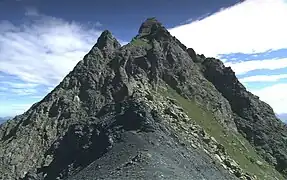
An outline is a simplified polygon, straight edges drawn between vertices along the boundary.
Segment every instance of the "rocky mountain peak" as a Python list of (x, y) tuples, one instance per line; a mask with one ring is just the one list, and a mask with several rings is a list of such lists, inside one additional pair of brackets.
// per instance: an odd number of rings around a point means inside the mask
[(106, 49), (117, 49), (121, 47), (120, 43), (119, 43), (115, 37), (113, 37), (112, 33), (108, 30), (104, 30), (101, 34), (97, 41), (96, 46), (97, 47), (101, 50)]
[(287, 176), (287, 128), (277, 120), (271, 108), (249, 92), (238, 80), (231, 68), (225, 66), (220, 60), (199, 55), (191, 48), (186, 48), (181, 42), (171, 35), (165, 27), (154, 18), (149, 18), (141, 25), (137, 36), (123, 48), (108, 30), (103, 31), (97, 42), (90, 51), (63, 80), (58, 86), (41, 101), (35, 104), (26, 113), (0, 125), (0, 179), (11, 180), (47, 180), (62, 179), (71, 180), (84, 179), (91, 180), (96, 177), (100, 179), (168, 179), (172, 180), (205, 179), (209, 180), (218, 179), (225, 180), (284, 179), (282, 175)]
[(141, 25), (138, 32), (138, 37), (150, 39), (155, 38), (157, 39), (163, 36), (170, 36), (170, 34), (167, 30), (157, 19), (153, 17), (154, 18), (147, 18)]
[(163, 28), (162, 24), (155, 18), (147, 18), (149, 19), (145, 19), (147, 20), (143, 22), (139, 29), (139, 32), (137, 33), (141, 34), (145, 34), (145, 35), (154, 33), (156, 31), (160, 28)]
[(91, 59), (95, 59), (95, 57), (102, 57), (102, 55), (105, 59), (107, 57), (111, 58), (113, 56), (114, 52), (115, 51), (121, 47), (121, 45), (117, 40), (112, 34), (109, 30), (104, 30), (101, 34), (97, 40), (96, 44), (95, 44), (87, 55), (85, 55), (84, 60)]

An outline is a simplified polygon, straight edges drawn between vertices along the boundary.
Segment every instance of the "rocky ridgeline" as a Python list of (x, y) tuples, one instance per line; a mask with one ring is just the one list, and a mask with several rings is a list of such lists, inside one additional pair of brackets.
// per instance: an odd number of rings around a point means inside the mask
[[(179, 102), (175, 99), (168, 97), (164, 97), (157, 94), (152, 94), (148, 91), (140, 91), (140, 100), (146, 103), (150, 107), (148, 108), (155, 110), (164, 120), (160, 123), (166, 123), (167, 127), (171, 127), (172, 131), (176, 132), (174, 135), (177, 140), (191, 151), (195, 148), (198, 148), (205, 151), (206, 153), (231, 173), (236, 175), (239, 179), (250, 180), (257, 179), (256, 176), (248, 174), (242, 170), (238, 164), (230, 157), (228, 155), (223, 145), (217, 142), (215, 138), (209, 135), (203, 128), (199, 126), (186, 114), (184, 109), (178, 106)], [(140, 87), (137, 88), (141, 90)]]
[[(90, 51), (63, 80), (55, 89), (39, 102), (34, 104), (27, 112), (8, 121), (0, 126), (0, 179), (10, 180), (19, 179), (25, 180), (84, 179), (202, 179), (218, 180), (245, 179), (284, 179), (287, 174), (287, 130), (285, 125), (276, 118), (271, 107), (249, 92), (238, 80), (233, 71), (219, 60), (197, 55), (193, 49), (187, 48), (174, 37), (154, 18), (149, 18), (142, 24), (136, 37), (127, 45), (121, 46), (109, 31), (104, 31)], [(243, 140), (238, 140), (242, 136)]]

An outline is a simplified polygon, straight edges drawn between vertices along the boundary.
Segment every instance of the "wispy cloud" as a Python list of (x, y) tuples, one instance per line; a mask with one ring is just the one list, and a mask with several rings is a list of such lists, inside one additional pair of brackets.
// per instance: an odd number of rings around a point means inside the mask
[(38, 84), (30, 83), (20, 83), (14, 82), (2, 81), (1, 80), (0, 85), (4, 85), (9, 86), (12, 88), (33, 88), (37, 86), (38, 86)]
[(16, 95), (22, 96), (35, 94), (37, 91), (37, 90), (33, 88), (28, 88), (30, 89), (12, 89), (11, 88), (10, 93), (18, 94)]
[(240, 81), (244, 83), (255, 82), (274, 82), (278, 81), (282, 79), (287, 79), (287, 74), (281, 74), (279, 75), (259, 75), (251, 76), (243, 78), (240, 79)]
[(14, 82), (4, 81), (0, 81), (0, 92), (4, 94), (10, 95), (11, 96), (15, 95), (24, 96), (33, 94), (37, 93), (37, 89), (35, 88), (39, 85), (38, 84), (30, 83), (22, 83)]
[(38, 17), (32, 17), (20, 25), (16, 25), (8, 21), (0, 21), (0, 71), (10, 75), (15, 75), (25, 82), (53, 86), (60, 82), (62, 79), (91, 48), (95, 43), (101, 32), (102, 31), (94, 28), (103, 25), (99, 22), (93, 25), (81, 24), (77, 22), (63, 20), (63, 19), (41, 15), (35, 8), (29, 7), (26, 12), (26, 15)]
[(0, 71), (8, 74), (17, 76), (22, 80), (29, 83), (34, 83), (46, 85), (55, 85), (62, 79), (89, 50), (96, 41), (100, 33), (101, 32), (94, 29), (90, 29), (82, 25), (75, 22), (68, 22), (61, 19), (51, 17), (41, 16), (41, 19), (34, 19), (20, 26), (16, 26), (9, 22), (0, 22)]
[(276, 69), (286, 68), (287, 66), (287, 58), (282, 58), (280, 59), (275, 59), (257, 60), (248, 61), (236, 62), (229, 62), (225, 63), (226, 66), (230, 66), (236, 73), (238, 75), (244, 74), (250, 71), (261, 69), (275, 70)]

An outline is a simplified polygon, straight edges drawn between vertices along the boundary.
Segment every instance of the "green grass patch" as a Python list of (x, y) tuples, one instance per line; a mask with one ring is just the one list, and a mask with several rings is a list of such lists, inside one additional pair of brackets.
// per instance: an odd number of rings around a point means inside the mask
[(170, 97), (177, 100), (179, 106), (181, 106), (186, 112), (190, 118), (203, 128), (204, 128), (207, 133), (212, 136), (221, 144), (225, 147), (226, 151), (230, 157), (236, 161), (244, 171), (257, 176), (258, 180), (272, 180), (278, 178), (284, 180), (283, 176), (265, 161), (258, 155), (253, 147), (249, 143), (241, 134), (237, 133), (231, 132), (223, 128), (223, 127), (214, 117), (212, 113), (202, 108), (193, 101), (186, 99), (180, 95), (173, 89), (170, 87), (165, 88), (167, 89), (161, 88), (158, 89), (160, 94), (166, 97)]
[(130, 46), (139, 47), (144, 47), (148, 49), (152, 48), (151, 47), (151, 46), (148, 42), (148, 40), (144, 39), (133, 38), (131, 42), (129, 44)]

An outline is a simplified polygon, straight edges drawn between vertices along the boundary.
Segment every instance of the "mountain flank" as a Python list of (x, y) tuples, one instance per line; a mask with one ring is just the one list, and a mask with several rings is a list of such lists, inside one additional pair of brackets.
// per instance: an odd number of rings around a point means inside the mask
[(138, 34), (126, 46), (121, 46), (109, 31), (105, 30), (92, 48), (58, 86), (39, 102), (34, 104), (28, 111), (0, 125), (0, 179), (11, 180), (34, 180), (123, 179), (130, 180), (134, 179), (225, 180), (240, 179), (251, 180), (255, 179), (266, 180), (287, 179), (287, 127), (275, 115), (271, 107), (249, 92), (238, 80), (230, 67), (225, 67), (220, 60), (199, 55), (191, 48), (188, 48), (170, 34), (164, 26), (154, 18), (149, 18), (140, 26)]

